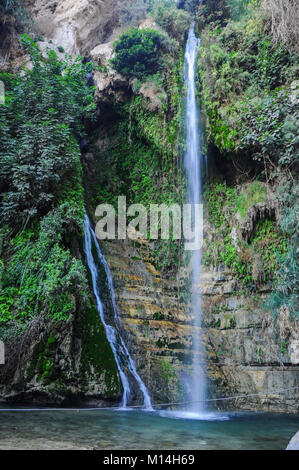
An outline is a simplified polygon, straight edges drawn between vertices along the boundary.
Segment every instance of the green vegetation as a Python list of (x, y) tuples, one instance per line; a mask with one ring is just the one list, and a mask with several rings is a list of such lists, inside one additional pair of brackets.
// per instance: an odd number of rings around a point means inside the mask
[(204, 252), (204, 262), (207, 266), (211, 264), (215, 266), (222, 264), (231, 268), (237, 278), (241, 280), (244, 284), (248, 284), (252, 283), (252, 276), (251, 272), (252, 268), (243, 248), (242, 252), (240, 253), (237, 246), (232, 237), (232, 227), (230, 224), (232, 217), (235, 213), (238, 199), (236, 189), (227, 187), (225, 183), (220, 183), (209, 186), (206, 190), (204, 196), (207, 203), (209, 220), (215, 225), (215, 238), (213, 242), (209, 244), (209, 248)]
[(299, 269), (298, 254), (298, 250), (295, 243), (292, 243), (285, 257), (284, 255), (280, 261), (280, 267), (277, 273), (277, 280), (275, 284), (275, 288), (273, 292), (269, 297), (266, 303), (266, 307), (272, 312), (277, 315), (281, 307), (285, 307), (289, 309), (292, 318), (298, 321), (298, 275)]
[[(110, 128), (112, 142), (107, 151), (98, 156), (101, 162), (97, 176), (88, 182), (88, 192), (93, 193), (92, 207), (104, 202), (110, 203), (117, 208), (117, 195), (122, 194), (127, 196), (127, 204), (142, 204), (149, 208), (150, 204), (169, 204), (180, 202), (181, 194), (177, 189), (177, 181), (183, 180), (182, 173), (175, 171), (175, 160), (172, 153), (173, 146), (176, 142), (171, 143), (173, 128), (176, 124), (174, 119), (171, 123), (165, 125), (156, 114), (146, 111), (138, 98), (133, 100), (131, 108), (127, 107), (121, 109), (123, 118)], [(153, 253), (154, 257), (153, 262), (158, 269), (162, 269), (166, 272), (175, 268), (179, 260), (180, 244), (176, 241), (171, 240), (167, 241), (159, 241)], [(97, 154), (99, 150), (95, 147), (92, 153)], [(130, 136), (127, 134), (130, 127)], [(162, 177), (168, 174), (168, 178)]]
[(235, 203), (236, 205), (236, 210), (241, 216), (244, 220), (247, 217), (249, 209), (256, 204), (266, 202), (266, 189), (265, 185), (262, 185), (259, 181), (255, 181), (249, 185), (246, 189), (246, 191), (241, 192), (237, 198)]
[(43, 384), (48, 384), (58, 379), (59, 377), (55, 371), (54, 365), (54, 361), (56, 341), (56, 335), (52, 336), (49, 336), (35, 346), (34, 349), (31, 363), (27, 371), (26, 380), (30, 381), (33, 377), (36, 372)]
[[(295, 284), (299, 277), (296, 251), (298, 228), (298, 163), (296, 122), (298, 118), (298, 83), (296, 79), (298, 68), (298, 58), (292, 23), (297, 13), (289, 14), (294, 6), (292, 0), (286, 0), (283, 7), (280, 1), (275, 6), (272, 0), (259, 1), (231, 0), (225, 3), (210, 0), (196, 10), (201, 39), (201, 47), (198, 66), (198, 82), (201, 101), (207, 117), (207, 140), (220, 150), (222, 157), (244, 168), (254, 177), (255, 181), (245, 193), (233, 188), (223, 189), (225, 196), (216, 201), (219, 188), (218, 183), (209, 188), (207, 196), (211, 221), (217, 225), (224, 239), (225, 250), (218, 257), (216, 247), (211, 246), (206, 256), (207, 264), (215, 259), (233, 267), (249, 284), (272, 279), (274, 292), (269, 299), (269, 308), (276, 313), (282, 305), (288, 306), (292, 314), (296, 313), (295, 302), (297, 291)], [(273, 220), (261, 220), (255, 227), (250, 239), (237, 246), (231, 241), (231, 229), (229, 217), (221, 213), (220, 207), (233, 217), (233, 213), (239, 213), (242, 220), (246, 220), (248, 209), (258, 203), (263, 203), (266, 195), (266, 186), (275, 194), (278, 204), (278, 215), (276, 224)], [(286, 280), (289, 273), (292, 287), (288, 287)], [(226, 231), (220, 228), (226, 225)], [(265, 184), (260, 184), (257, 179)]]
[(113, 68), (127, 78), (135, 77), (141, 79), (156, 72), (158, 67), (159, 52), (162, 44), (162, 35), (156, 30), (132, 28), (127, 32), (122, 34), (114, 44), (115, 52), (115, 57), (110, 62)]
[[(133, 97), (123, 104), (115, 103), (113, 109), (115, 117), (114, 122), (110, 124), (108, 133), (110, 144), (106, 151), (99, 151), (97, 145), (98, 135), (96, 131), (93, 139), (96, 145), (91, 145), (91, 150), (100, 163), (94, 171), (97, 177), (87, 178), (87, 191), (90, 197), (90, 205), (93, 207), (104, 202), (112, 203), (117, 208), (117, 195), (126, 195), (128, 204), (141, 203), (147, 207), (151, 204), (167, 204), (180, 203), (184, 195), (185, 184), (183, 171), (178, 164), (183, 150), (181, 135), (181, 100), (180, 96), (182, 88), (182, 54), (177, 57), (168, 53), (159, 58), (159, 72), (153, 75), (148, 76), (143, 85), (151, 84), (166, 95), (167, 106), (163, 105), (164, 101), (161, 100), (161, 109), (153, 111), (147, 107), (142, 96), (139, 92), (142, 83), (137, 83)], [(179, 263), (181, 246), (178, 240), (160, 241), (155, 244), (152, 261), (156, 268), (164, 271), (165, 275), (169, 275), (176, 270)]]
[(289, 242), (289, 237), (278, 228), (275, 222), (266, 219), (266, 220), (259, 220), (250, 238), (249, 242), (251, 244), (254, 255), (259, 255), (263, 262), (262, 271), (259, 275), (262, 280), (273, 279), (279, 267), (279, 262), (287, 253)]
[(169, 396), (179, 396), (182, 394), (181, 385), (178, 379), (178, 375), (175, 366), (175, 364), (171, 362), (171, 360), (167, 358), (162, 358), (159, 363), (159, 374), (162, 380), (163, 387), (160, 393), (160, 400), (167, 400)]
[(217, 266), (223, 264), (231, 268), (237, 279), (252, 289), (256, 287), (261, 283), (270, 281), (275, 279), (276, 273), (279, 268), (280, 260), (286, 255), (289, 243), (289, 236), (281, 230), (274, 221), (266, 219), (257, 222), (247, 242), (240, 237), (233, 237), (233, 230), (237, 228), (240, 230), (238, 219), (238, 214), (246, 218), (248, 209), (257, 203), (265, 200), (265, 187), (258, 182), (254, 182), (239, 194), (236, 187), (229, 187), (224, 183), (216, 183), (209, 185), (205, 192), (205, 199), (207, 203), (209, 221), (214, 225), (215, 229), (213, 241), (204, 254), (204, 264)]
[(26, 70), (21, 76), (5, 73), (0, 76), (6, 85), (6, 104), (0, 107), (0, 150), (2, 162), (0, 179), (1, 191), (3, 195), (1, 211), (2, 224), (1, 231), (1, 268), (0, 318), (1, 332), (17, 327), (24, 328), (36, 316), (42, 315), (47, 317), (49, 324), (64, 321), (88, 300), (88, 285), (84, 266), (73, 252), (77, 240), (81, 238), (84, 206), (80, 152), (77, 140), (82, 133), (82, 118), (89, 115), (93, 108), (93, 90), (87, 87), (85, 77), (86, 72), (79, 57), (74, 63), (68, 57), (66, 62), (59, 61), (54, 51), (49, 50), (47, 59), (43, 58), (37, 45), (25, 34), (22, 38), (22, 44), (29, 50), (33, 64), (32, 70)]
[(153, 314), (153, 319), (159, 321), (163, 321), (165, 319), (165, 315), (164, 314), (160, 312), (157, 312)]
[(202, 52), (199, 56), (199, 67), (201, 94), (209, 120), (209, 139), (215, 143), (222, 152), (249, 152), (257, 162), (271, 157), (273, 164), (290, 164), (289, 155), (296, 143), (294, 110), (296, 105), (291, 98), (291, 84), (296, 75), (296, 57), (282, 46), (273, 47), (268, 36), (263, 31), (261, 23), (257, 30), (250, 29), (249, 21), (246, 17), (239, 21), (228, 23), (227, 27), (220, 29), (211, 26), (202, 33)]
[(74, 61), (68, 56), (61, 62), (53, 50), (48, 50), (46, 59), (29, 36), (25, 35), (21, 39), (22, 45), (29, 50), (33, 66), (17, 76), (6, 72), (0, 75), (6, 86), (6, 101), (4, 106), (0, 106), (0, 144), (1, 162), (0, 186), (2, 195), (0, 239), (0, 335), (6, 342), (15, 341), (17, 334), (27, 338), (34, 347), (24, 379), (28, 382), (35, 376), (40, 383), (67, 394), (68, 380), (73, 377), (73, 369), (66, 372), (60, 364), (61, 355), (60, 346), (66, 336), (73, 334), (83, 339), (80, 355), (71, 349), (67, 361), (74, 361), (74, 353), (80, 361), (80, 370), (76, 380), (84, 385), (91, 376), (105, 379), (107, 396), (115, 396), (120, 388), (115, 361), (90, 292), (87, 272), (80, 253), (84, 211), (84, 197), (79, 141), (84, 135), (83, 121), (93, 117), (93, 87), (88, 87), (85, 74), (91, 70), (91, 63), (83, 66), (81, 56)]
[[(64, 237), (80, 235), (81, 231), (80, 224), (81, 220), (71, 207), (66, 203), (50, 213), (41, 220), (39, 231), (37, 223), (34, 228), (24, 230), (11, 240), (9, 244), (4, 240), (4, 254), (11, 254), (5, 270), (2, 274), (1, 305), (0, 325), (10, 321), (25, 324), (35, 316), (42, 314), (48, 316), (50, 321), (66, 321), (70, 314), (76, 312), (76, 301), (84, 303), (86, 299), (87, 284), (85, 270), (81, 262), (71, 255), (70, 250), (63, 245), (62, 241)], [(0, 234), (4, 237), (11, 234), (7, 225)]]
[(178, 9), (171, 0), (169, 1), (162, 0), (154, 2), (152, 13), (154, 19), (156, 23), (164, 29), (170, 36), (176, 40), (183, 41), (187, 33), (189, 26), (191, 22), (191, 17), (188, 12), (182, 9)]
[(7, 84), (6, 105), (0, 107), (0, 149), (2, 160), (0, 183), (3, 196), (1, 215), (6, 222), (14, 221), (15, 227), (27, 224), (36, 216), (41, 216), (57, 205), (60, 198), (59, 188), (62, 181), (64, 185), (77, 177), (80, 154), (79, 147), (76, 141), (82, 131), (81, 119), (89, 114), (93, 107), (92, 89), (87, 88), (85, 81), (86, 72), (79, 57), (75, 63), (59, 61), (54, 51), (48, 51), (48, 59), (44, 61), (36, 45), (28, 36), (24, 35), (22, 39), (23, 44), (29, 49), (33, 63), (32, 71), (27, 70), (24, 76), (10, 76), (6, 74), (2, 77)]
[[(27, 34), (21, 37), (21, 45), (30, 53), (32, 68), (11, 75), (9, 68), (0, 74), (6, 88), (6, 104), (0, 107), (1, 201), (0, 254), (0, 337), (8, 341), (19, 333), (32, 348), (29, 367), (24, 377), (27, 382), (36, 377), (42, 385), (73, 386), (72, 380), (86, 386), (92, 378), (106, 385), (105, 396), (116, 397), (121, 387), (114, 358), (90, 292), (88, 274), (82, 260), (82, 226), (85, 198), (90, 209), (104, 202), (116, 204), (117, 195), (126, 195), (128, 204), (141, 203), (148, 208), (152, 204), (171, 204), (185, 202), (186, 191), (182, 157), (184, 150), (182, 131), (183, 60), (182, 47), (193, 13), (201, 39), (201, 49), (198, 60), (198, 96), (207, 119), (207, 147), (214, 152), (222, 177), (212, 174), (205, 189), (206, 213), (212, 228), (202, 261), (208, 266), (229, 266), (237, 282), (235, 288), (261, 300), (260, 289), (266, 282), (273, 292), (267, 300), (267, 308), (276, 315), (282, 307), (287, 308), (295, 319), (298, 300), (298, 165), (296, 124), (298, 119), (298, 45), (282, 13), (291, 8), (294, 0), (284, 0), (284, 9), (279, 12), (282, 0), (277, 0), (277, 10), (273, 10), (273, 0), (181, 0), (176, 8), (173, 1), (161, 0), (119, 1), (120, 25), (133, 26), (150, 11), (160, 30), (132, 28), (123, 33), (115, 43), (115, 55), (109, 64), (131, 82), (128, 93), (116, 93), (109, 103), (100, 103), (99, 121), (93, 126), (94, 88), (87, 85), (85, 76), (92, 71), (92, 64), (82, 64), (82, 56), (73, 61), (67, 54), (63, 61), (57, 57), (66, 51), (60, 46), (43, 54)], [(183, 251), (181, 242), (171, 239), (146, 245), (136, 243), (136, 256), (131, 258), (132, 264), (146, 257), (166, 278), (174, 280), (182, 262)], [(216, 314), (207, 327), (235, 330), (241, 324), (235, 315), (230, 316), (230, 306), (220, 300), (211, 312)], [(11, 31), (26, 16), (18, 0), (7, 0), (0, 5), (1, 25), (8, 24)], [(178, 386), (176, 365), (166, 358), (159, 363), (165, 400)], [(175, 292), (178, 304), (191, 302), (190, 279), (185, 279)], [(185, 348), (179, 339), (169, 344), (164, 334), (155, 344), (163, 356), (165, 347), (172, 353)], [(111, 311), (111, 302), (104, 273), (100, 269), (99, 278), (104, 309)], [(88, 154), (83, 152), (82, 160), (87, 168), (83, 191), (81, 155), (79, 142), (85, 138), (84, 124), (88, 129)], [(176, 320), (174, 311), (153, 313), (151, 318), (157, 322)], [(63, 347), (69, 338), (74, 339), (67, 353), (67, 366), (59, 366)], [(150, 319), (142, 319), (139, 332), (150, 338), (151, 328)], [(273, 202), (274, 193), (278, 210), (257, 210)], [(286, 354), (288, 343), (281, 340), (281, 354)], [(260, 347), (256, 353), (258, 362), (263, 362), (263, 352)], [(219, 360), (225, 353), (220, 345), (216, 352)], [(97, 70), (108, 74), (109, 66), (100, 66)], [(159, 276), (152, 284), (161, 290)], [(246, 170), (242, 172), (238, 167), (239, 161)]]
[(104, 327), (99, 319), (99, 316), (93, 301), (90, 299), (85, 309), (84, 315), (80, 327), (82, 338), (81, 368), (80, 373), (83, 381), (87, 381), (88, 377), (89, 376), (94, 374), (97, 379), (101, 379), (103, 371), (106, 388), (106, 394), (107, 398), (115, 396), (115, 394), (121, 390), (121, 386), (115, 361), (112, 351), (105, 335)]

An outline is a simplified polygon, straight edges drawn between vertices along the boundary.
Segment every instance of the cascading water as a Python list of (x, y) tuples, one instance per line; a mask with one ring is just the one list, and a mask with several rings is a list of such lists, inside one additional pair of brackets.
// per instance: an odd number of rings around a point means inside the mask
[[(203, 158), (202, 147), (202, 136), (199, 123), (199, 112), (196, 100), (196, 82), (195, 77), (196, 63), (200, 41), (195, 35), (193, 24), (190, 29), (186, 46), (184, 68), (184, 76), (187, 89), (186, 112), (186, 143), (185, 164), (188, 186), (188, 195), (190, 204), (200, 204), (202, 201), (202, 162)], [(201, 333), (202, 316), (201, 305), (201, 297), (199, 288), (201, 269), (201, 250), (194, 250), (192, 260), (193, 267), (192, 274), (192, 309), (195, 319), (194, 323), (193, 346), (193, 377), (191, 385), (191, 389), (192, 411), (199, 413), (203, 411), (204, 405), (201, 401), (205, 399), (205, 367), (204, 363)]]
[[(105, 329), (106, 336), (113, 352), (123, 387), (123, 394), (121, 407), (126, 408), (131, 394), (129, 381), (123, 366), (124, 364), (135, 380), (143, 396), (144, 402), (144, 406), (146, 410), (152, 410), (151, 400), (147, 389), (137, 371), (133, 360), (121, 336), (117, 327), (119, 324), (119, 318), (115, 299), (113, 283), (110, 271), (107, 263), (101, 251), (94, 231), (91, 226), (88, 216), (86, 215), (84, 221), (84, 249), (88, 266), (91, 274), (93, 289), (96, 300), (97, 308), (103, 325)], [(103, 266), (107, 277), (110, 295), (113, 307), (114, 319), (115, 326), (109, 325), (106, 320), (103, 306), (100, 295), (100, 288), (98, 280), (98, 268), (92, 252), (94, 246), (97, 259)]]

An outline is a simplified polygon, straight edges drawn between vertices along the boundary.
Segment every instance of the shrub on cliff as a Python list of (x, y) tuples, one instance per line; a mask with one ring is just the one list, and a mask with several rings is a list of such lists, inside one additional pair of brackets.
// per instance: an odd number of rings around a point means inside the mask
[(127, 78), (135, 77), (141, 79), (156, 72), (158, 68), (159, 51), (160, 51), (162, 43), (162, 35), (157, 30), (132, 28), (127, 32), (122, 34), (114, 44), (115, 52), (115, 57), (110, 62), (113, 68)]

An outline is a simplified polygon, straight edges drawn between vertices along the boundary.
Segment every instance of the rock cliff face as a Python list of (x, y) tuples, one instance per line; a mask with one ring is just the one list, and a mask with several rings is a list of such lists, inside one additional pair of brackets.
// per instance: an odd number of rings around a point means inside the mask
[[(217, 268), (203, 267), (201, 289), (203, 301), (203, 337), (207, 359), (207, 370), (211, 397), (262, 394), (245, 400), (240, 399), (229, 402), (216, 402), (217, 407), (225, 406), (238, 408), (293, 412), (298, 411), (298, 402), (294, 387), (298, 387), (299, 375), (299, 330), (291, 326), (288, 311), (281, 311), (279, 320), (275, 322), (272, 314), (261, 308), (261, 304), (269, 293), (269, 286), (261, 285), (258, 291), (248, 297), (240, 283), (229, 269), (224, 266)], [(156, 269), (154, 259), (155, 246), (149, 243), (119, 242), (102, 242), (102, 248), (111, 269), (115, 285), (117, 303), (124, 333), (140, 374), (151, 392), (154, 401), (165, 402), (182, 400), (184, 383), (188, 383), (192, 359), (191, 354), (193, 322), (190, 300), (189, 268), (181, 268), (173, 279)], [(100, 110), (116, 102), (124, 103), (135, 93), (134, 82), (129, 82), (109, 68), (109, 59), (113, 56), (112, 43), (97, 46), (91, 53), (94, 62), (106, 69), (95, 74), (96, 98)], [(277, 208), (268, 190), (268, 200), (249, 207), (247, 216), (237, 221), (231, 235), (236, 245), (239, 239), (249, 239), (258, 221), (278, 217)], [(157, 105), (156, 97), (163, 101), (163, 94), (144, 85), (137, 92), (142, 98), (144, 107), (154, 113), (160, 113), (161, 103)], [(99, 160), (88, 153), (85, 160), (85, 170), (96, 180), (96, 169), (101, 167), (101, 152), (109, 150), (109, 138), (98, 140)], [(214, 227), (206, 222), (204, 252), (208, 249), (214, 235)], [(291, 390), (280, 394), (285, 389)]]
[[(294, 412), (298, 410), (298, 392), (293, 388), (298, 387), (299, 373), (298, 341), (299, 335), (299, 330), (292, 327), (288, 330), (290, 324), (289, 311), (281, 310), (277, 324), (271, 312), (267, 312), (261, 308), (261, 303), (268, 293), (266, 285), (250, 297), (242, 292), (229, 270), (224, 268), (217, 271), (207, 271), (202, 276), (203, 314), (205, 330), (206, 349), (208, 353), (208, 375), (217, 386), (217, 395), (224, 391), (224, 396), (256, 394), (262, 394), (258, 397), (253, 397), (248, 400), (239, 399), (229, 404), (239, 408)], [(289, 390), (280, 394), (277, 392)]]
[[(203, 337), (207, 358), (207, 372), (209, 381), (210, 397), (262, 394), (245, 400), (239, 399), (227, 403), (217, 402), (216, 407), (233, 407), (245, 409), (290, 412), (298, 412), (298, 393), (293, 392), (299, 381), (298, 330), (288, 329), (289, 322), (288, 313), (282, 310), (278, 322), (280, 332), (275, 326), (272, 315), (261, 310), (260, 301), (268, 293), (265, 286), (256, 295), (249, 298), (240, 291), (236, 281), (228, 269), (222, 268), (218, 270), (205, 270), (202, 276), (203, 318), (204, 323)], [(192, 332), (192, 318), (190, 305), (182, 300), (182, 295), (186, 290), (188, 279), (187, 273), (182, 269), (178, 280), (172, 281), (163, 278), (151, 262), (151, 248), (147, 243), (137, 246), (130, 242), (105, 242), (102, 247), (114, 277), (117, 303), (124, 330), (139, 371), (150, 390), (155, 401), (176, 401), (181, 398), (182, 383), (186, 381), (190, 372)], [(277, 393), (288, 388), (289, 392)]]
[(185, 304), (179, 302), (179, 289), (176, 281), (165, 280), (152, 264), (151, 247), (146, 243), (141, 244), (127, 241), (128, 242), (107, 242), (102, 244), (103, 251), (108, 262), (113, 276), (116, 294), (116, 300), (124, 332), (131, 352), (136, 363), (140, 374), (148, 387), (155, 402), (178, 400), (181, 394), (180, 380), (185, 372), (185, 360), (188, 355), (188, 348), (192, 335), (192, 328)]
[[(249, 297), (243, 293), (237, 281), (227, 267), (217, 269), (205, 268), (202, 276), (203, 316), (204, 323), (203, 336), (206, 351), (210, 393), (212, 397), (264, 393), (270, 394), (227, 403), (238, 408), (294, 412), (299, 410), (298, 395), (292, 391), (279, 395), (279, 390), (299, 387), (299, 332), (291, 326), (287, 311), (281, 310), (277, 328), (271, 315), (260, 309), (260, 302), (268, 292), (267, 286), (262, 286), (259, 292)], [(188, 269), (181, 267), (173, 281), (156, 269), (153, 259), (154, 246), (144, 242), (115, 242), (101, 244), (113, 276), (118, 307), (124, 335), (139, 372), (149, 389), (155, 402), (178, 401), (182, 396), (182, 385), (190, 375), (192, 332), (192, 316), (189, 302), (190, 292)], [(121, 394), (119, 379), (111, 352), (103, 338), (103, 330), (98, 320), (84, 336), (86, 325), (83, 320), (87, 312), (81, 312), (79, 321), (67, 324), (65, 330), (55, 332), (48, 338), (43, 338), (43, 325), (32, 325), (27, 337), (17, 343), (8, 353), (14, 355), (15, 368), (3, 370), (7, 385), (0, 390), (1, 394), (12, 399), (27, 399), (39, 397), (41, 401), (62, 402), (66, 399), (83, 398), (117, 400)], [(31, 12), (37, 32), (72, 55), (81, 54), (90, 55), (99, 66), (106, 67), (112, 54), (110, 37), (118, 22), (116, 0), (60, 0), (56, 1), (38, 0), (23, 0), (23, 5)], [(134, 91), (134, 82), (129, 83), (120, 75), (110, 70), (95, 72), (96, 98), (100, 112), (103, 105), (107, 108), (114, 100), (125, 101)], [(163, 89), (155, 89), (153, 84), (143, 84), (138, 92), (146, 109), (159, 113), (166, 96)], [(84, 158), (85, 172), (91, 174), (102, 163), (87, 153)], [(251, 232), (254, 214), (244, 222), (244, 238)], [(50, 376), (54, 365), (60, 372), (58, 377)], [(38, 349), (42, 340), (44, 345), (42, 356)], [(48, 374), (40, 378), (40, 370), (48, 370)], [(105, 151), (109, 146), (109, 141), (105, 141)], [(103, 364), (103, 356), (109, 364)], [(269, 206), (268, 211), (276, 210)]]
[(34, 22), (34, 29), (40, 34), (54, 43), (63, 47), (65, 51), (73, 55), (85, 54), (98, 44), (104, 42), (111, 34), (113, 30), (118, 24), (119, 19), (118, 17), (117, 0), (60, 0), (56, 1), (40, 0), (23, 0), (23, 5), (29, 12)]
[[(91, 58), (96, 65), (101, 69), (94, 73), (94, 79), (96, 87), (95, 97), (100, 110), (103, 105), (112, 105), (115, 101), (120, 102), (125, 102), (132, 93), (136, 94), (142, 97), (144, 107), (152, 112), (160, 112), (164, 103), (167, 101), (167, 96), (163, 87), (149, 81), (144, 80), (139, 89), (136, 88), (137, 79), (128, 80), (109, 66), (109, 62), (113, 57), (114, 53), (113, 48), (113, 41), (97, 45), (90, 53)], [(145, 21), (140, 25), (144, 28), (150, 27), (158, 30), (157, 24), (151, 20), (150, 22)]]

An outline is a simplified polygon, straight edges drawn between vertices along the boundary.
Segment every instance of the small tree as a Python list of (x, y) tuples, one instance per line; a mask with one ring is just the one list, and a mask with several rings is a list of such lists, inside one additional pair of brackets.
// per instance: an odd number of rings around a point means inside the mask
[(157, 30), (132, 28), (127, 32), (122, 34), (118, 40), (114, 43), (115, 53), (115, 57), (110, 62), (113, 68), (127, 78), (135, 77), (141, 79), (156, 72), (158, 67), (158, 58), (162, 42), (162, 36)]

